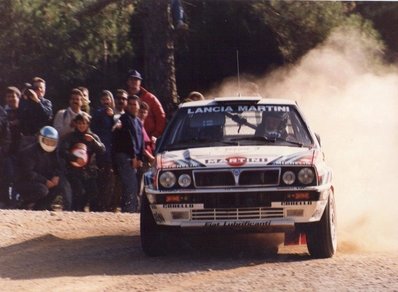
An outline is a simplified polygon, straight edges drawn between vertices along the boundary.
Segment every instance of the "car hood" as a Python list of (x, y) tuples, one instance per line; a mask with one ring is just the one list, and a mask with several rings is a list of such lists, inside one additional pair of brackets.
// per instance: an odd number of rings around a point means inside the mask
[(240, 146), (236, 147), (215, 147), (197, 148), (164, 152), (157, 155), (157, 168), (188, 168), (211, 167), (217, 168), (222, 167), (255, 167), (267, 165), (309, 165), (314, 164), (316, 160), (320, 157), (320, 152), (318, 149), (297, 147), (279, 146)]

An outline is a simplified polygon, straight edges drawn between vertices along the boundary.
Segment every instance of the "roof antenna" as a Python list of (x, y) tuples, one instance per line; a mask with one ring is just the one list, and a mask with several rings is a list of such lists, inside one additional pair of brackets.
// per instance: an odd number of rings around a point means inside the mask
[(237, 72), (238, 88), (238, 96), (241, 97), (240, 84), (240, 77), (239, 62), (239, 50), (236, 50), (236, 56), (237, 60), (236, 58), (237, 64)]

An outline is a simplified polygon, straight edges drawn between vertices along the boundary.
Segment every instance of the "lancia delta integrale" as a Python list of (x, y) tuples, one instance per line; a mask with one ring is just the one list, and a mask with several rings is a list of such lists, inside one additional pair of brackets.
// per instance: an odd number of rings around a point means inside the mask
[(263, 99), (259, 97), (239, 97), (237, 98), (217, 98), (210, 100), (190, 102), (181, 105), (158, 142), (156, 160), (150, 171), (145, 174), (145, 186), (142, 199), (141, 214), (141, 241), (144, 252), (151, 256), (164, 254), (169, 234), (179, 230), (199, 230), (204, 231), (225, 230), (236, 232), (260, 232), (285, 233), (285, 240), (299, 239), (307, 245), (309, 253), (316, 258), (332, 257), (336, 250), (336, 218), (334, 192), (332, 182), (332, 172), (325, 162), (319, 138), (306, 123), (296, 103), (290, 100), (272, 99)]

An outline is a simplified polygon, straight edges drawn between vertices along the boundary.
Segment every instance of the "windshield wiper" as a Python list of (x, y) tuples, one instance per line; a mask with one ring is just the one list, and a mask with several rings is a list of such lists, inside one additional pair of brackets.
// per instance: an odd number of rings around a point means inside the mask
[(251, 136), (247, 137), (243, 137), (231, 139), (231, 141), (245, 141), (243, 140), (252, 141), (259, 141), (270, 142), (274, 143), (277, 141), (287, 142), (287, 143), (299, 146), (299, 147), (303, 147), (304, 146), (302, 143), (285, 139), (281, 137), (275, 137), (257, 136)]
[(247, 136), (245, 137), (234, 138), (230, 140), (232, 141), (242, 141), (246, 140), (249, 141), (260, 141), (271, 142), (275, 142), (275, 139), (271, 139), (264, 136)]
[(233, 141), (221, 140), (220, 141), (216, 140), (209, 139), (203, 138), (197, 138), (199, 139), (185, 140), (181, 141), (180, 140), (178, 144), (170, 144), (163, 147), (164, 150), (172, 150), (185, 149), (190, 148), (197, 147), (202, 144), (211, 144), (211, 146), (230, 145), (238, 145), (238, 143)]
[(296, 145), (300, 147), (303, 147), (304, 145), (303, 143), (289, 140), (286, 139), (281, 137), (276, 137), (275, 140), (276, 142), (276, 140), (286, 142), (291, 144)]

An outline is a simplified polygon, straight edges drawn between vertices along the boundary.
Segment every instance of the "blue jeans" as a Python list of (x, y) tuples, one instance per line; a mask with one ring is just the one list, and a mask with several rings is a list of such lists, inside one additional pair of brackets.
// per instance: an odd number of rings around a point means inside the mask
[(137, 183), (137, 170), (132, 167), (131, 163), (131, 159), (129, 155), (124, 153), (116, 153), (114, 156), (114, 163), (117, 169), (117, 174), (120, 178), (122, 186), (121, 203), (121, 208), (122, 212), (137, 212), (138, 208), (137, 191), (138, 190)]
[[(6, 156), (2, 162), (0, 157), (0, 202), (5, 203), (3, 204), (7, 205), (11, 203), (10, 199), (15, 201), (16, 199), (14, 195), (16, 191), (15, 192), (15, 187), (13, 185), (16, 172), (15, 170), (16, 166), (16, 157), (14, 156), (8, 156), (7, 158)], [(12, 198), (10, 198), (10, 187), (14, 188), (13, 189), (12, 193)]]

